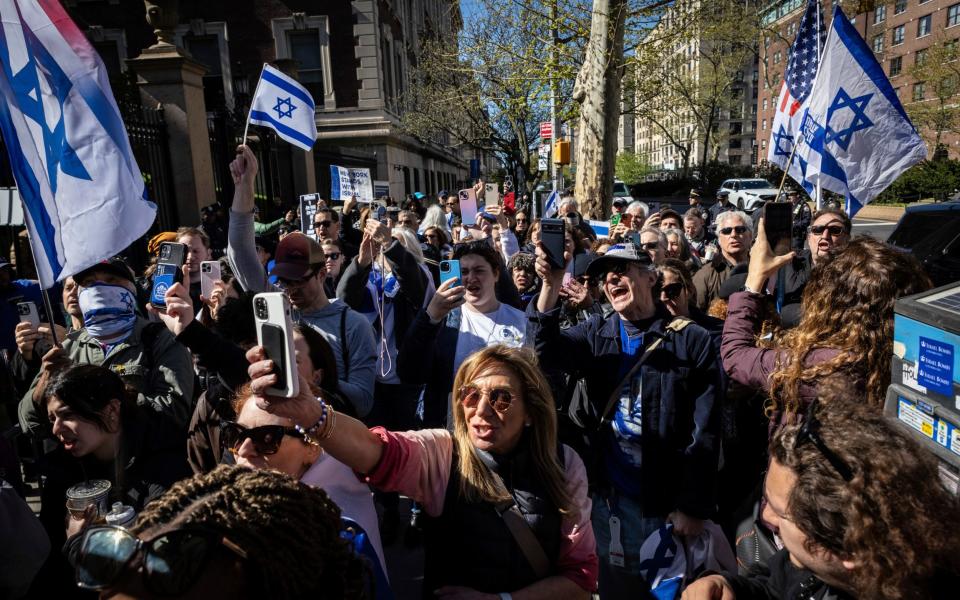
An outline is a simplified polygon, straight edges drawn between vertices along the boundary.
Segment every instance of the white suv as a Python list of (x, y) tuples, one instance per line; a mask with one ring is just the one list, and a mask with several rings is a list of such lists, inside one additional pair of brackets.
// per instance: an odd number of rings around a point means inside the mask
[(622, 198), (626, 200), (628, 204), (634, 200), (631, 194), (627, 185), (623, 182), (619, 180), (615, 180), (613, 186), (613, 197), (619, 199), (617, 198)]
[(729, 193), (729, 201), (739, 209), (750, 214), (767, 202), (776, 200), (778, 189), (765, 179), (731, 179), (723, 182), (720, 189)]

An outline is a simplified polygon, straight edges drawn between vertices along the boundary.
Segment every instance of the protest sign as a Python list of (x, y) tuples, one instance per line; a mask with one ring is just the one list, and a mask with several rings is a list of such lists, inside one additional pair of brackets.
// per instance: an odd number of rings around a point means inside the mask
[(318, 208), (323, 203), (318, 193), (300, 195), (300, 201), (299, 214), (302, 232), (307, 235), (316, 238), (314, 227), (314, 218)]
[(374, 201), (373, 186), (369, 168), (348, 168), (330, 165), (331, 181), (331, 200), (342, 202), (356, 195), (359, 201), (368, 203)]

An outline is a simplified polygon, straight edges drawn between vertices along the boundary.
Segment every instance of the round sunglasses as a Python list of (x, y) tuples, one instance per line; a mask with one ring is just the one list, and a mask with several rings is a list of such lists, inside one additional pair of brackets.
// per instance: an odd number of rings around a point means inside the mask
[(220, 533), (203, 527), (187, 526), (166, 532), (147, 541), (142, 540), (123, 527), (104, 525), (90, 527), (84, 532), (79, 549), (71, 559), (78, 588), (99, 591), (113, 587), (125, 572), (140, 572), (145, 589), (157, 596), (175, 597), (182, 596), (195, 584), (205, 570), (215, 551), (222, 546), (243, 560), (247, 559), (247, 553)]
[(514, 396), (512, 392), (505, 388), (494, 388), (487, 390), (483, 390), (475, 386), (464, 386), (460, 388), (459, 395), (460, 400), (465, 408), (474, 408), (478, 406), (481, 399), (486, 396), (490, 405), (496, 412), (501, 413), (506, 412), (512, 405)]

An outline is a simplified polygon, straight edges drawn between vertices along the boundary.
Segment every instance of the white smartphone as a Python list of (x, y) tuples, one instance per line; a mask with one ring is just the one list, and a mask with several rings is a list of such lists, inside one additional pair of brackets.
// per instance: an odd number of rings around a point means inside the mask
[(292, 398), (299, 394), (299, 385), (295, 351), (292, 333), (291, 306), (285, 294), (281, 292), (268, 292), (255, 295), (253, 301), (258, 340), (258, 345), (264, 348), (268, 358), (274, 362), (274, 372), (277, 376), (277, 384), (265, 391), (270, 395)]
[(478, 205), (476, 191), (472, 188), (459, 190), (458, 197), (461, 214), (462, 224), (466, 226), (471, 226), (476, 224), (476, 219), (478, 211)]
[(32, 326), (36, 330), (40, 325), (40, 319), (37, 305), (32, 301), (17, 302), (17, 306), (20, 322), (30, 322)]
[(215, 283), (221, 280), (221, 266), (219, 261), (203, 261), (201, 264), (201, 295), (205, 298), (209, 300), (215, 288)]

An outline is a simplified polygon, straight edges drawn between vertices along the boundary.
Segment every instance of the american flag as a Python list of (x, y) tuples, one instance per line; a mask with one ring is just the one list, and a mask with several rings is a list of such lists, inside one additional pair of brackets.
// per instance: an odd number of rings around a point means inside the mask
[[(795, 137), (799, 131), (802, 114), (798, 114), (812, 88), (818, 70), (820, 57), (827, 33), (823, 22), (822, 11), (819, 4), (820, 0), (808, 0), (805, 11), (800, 21), (797, 36), (791, 48), (783, 83), (777, 105), (777, 110), (771, 126), (771, 136), (768, 153), (768, 160), (786, 170), (792, 151)], [(791, 176), (800, 181), (803, 177), (795, 163), (790, 165)]]

